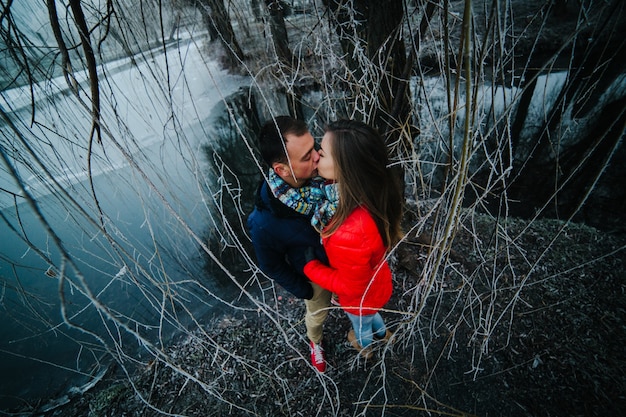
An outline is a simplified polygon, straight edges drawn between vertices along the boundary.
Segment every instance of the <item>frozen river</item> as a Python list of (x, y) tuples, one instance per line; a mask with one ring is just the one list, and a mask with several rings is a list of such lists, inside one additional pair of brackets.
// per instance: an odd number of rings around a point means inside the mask
[[(34, 87), (35, 117), (32, 124), (31, 91), (26, 87), (3, 92), (0, 101), (4, 113), (10, 116), (1, 122), (3, 159), (0, 172), (0, 275), (0, 410), (22, 404), (21, 399), (62, 396), (68, 387), (83, 384), (107, 367), (107, 349), (115, 353), (140, 351), (142, 347), (128, 332), (135, 332), (150, 341), (165, 341), (177, 327), (218, 307), (220, 302), (206, 295), (217, 289), (204, 271), (205, 257), (195, 237), (205, 236), (213, 225), (209, 211), (213, 177), (203, 148), (212, 142), (215, 107), (249, 80), (220, 71), (217, 63), (203, 56), (200, 44), (184, 39), (170, 45), (167, 55), (160, 49), (147, 52), (133, 66), (128, 59), (113, 62), (100, 69), (103, 138), (100, 145), (95, 140), (88, 161), (91, 120), (86, 106), (88, 87), (81, 73), (76, 78), (85, 88), (78, 100), (68, 89), (64, 79), (49, 80)], [(90, 166), (94, 185), (88, 180)], [(27, 201), (30, 195), (37, 208)]]

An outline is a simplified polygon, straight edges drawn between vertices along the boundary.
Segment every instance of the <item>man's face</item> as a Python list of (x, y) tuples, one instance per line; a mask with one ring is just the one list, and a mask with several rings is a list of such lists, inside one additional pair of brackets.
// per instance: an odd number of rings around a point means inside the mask
[(286, 147), (289, 159), (289, 163), (273, 163), (274, 170), (282, 179), (293, 187), (297, 188), (303, 186), (307, 180), (317, 175), (317, 167), (319, 160), (319, 155), (315, 148), (315, 142), (313, 137), (309, 132), (301, 136), (297, 136), (292, 134), (285, 135), (286, 143)]

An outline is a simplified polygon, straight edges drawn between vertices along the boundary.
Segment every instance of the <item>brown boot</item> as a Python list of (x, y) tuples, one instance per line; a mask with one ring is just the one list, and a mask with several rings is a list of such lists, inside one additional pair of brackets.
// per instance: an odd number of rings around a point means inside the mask
[(353, 348), (357, 350), (363, 358), (368, 359), (372, 358), (373, 354), (373, 352), (370, 346), (366, 347), (367, 348), (362, 348), (358, 341), (356, 337), (355, 332), (352, 328), (348, 334), (347, 338)]
[[(382, 337), (382, 338), (375, 335), (374, 336), (374, 340), (377, 341), (386, 343), (390, 340), (393, 335), (393, 333), (389, 330), (387, 328), (385, 336)], [(392, 343), (396, 340), (395, 339), (391, 341), (393, 342)]]

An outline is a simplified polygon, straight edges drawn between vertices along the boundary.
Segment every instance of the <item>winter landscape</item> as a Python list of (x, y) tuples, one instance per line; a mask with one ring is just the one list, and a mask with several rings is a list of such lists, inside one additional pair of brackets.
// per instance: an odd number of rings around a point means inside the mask
[[(2, 2), (2, 35), (0, 171), (0, 415), (91, 416), (319, 415), (581, 416), (623, 415), (626, 410), (625, 216), (623, 179), (626, 118), (625, 6), (619, 1), (433, 1), (386, 2), (177, 0), (135, 2), (117, 1)], [(395, 336), (376, 347), (375, 357), (364, 362), (345, 340), (350, 324), (341, 311), (333, 308), (324, 327), (329, 370), (321, 375), (311, 367), (303, 323), (304, 305), (259, 271), (244, 224), (262, 171), (254, 140), (261, 122), (280, 113), (304, 118), (317, 138), (326, 122), (345, 116), (374, 124), (385, 133), (395, 166), (402, 168), (405, 187), (404, 239), (388, 256), (394, 272), (394, 295), (383, 312)]]

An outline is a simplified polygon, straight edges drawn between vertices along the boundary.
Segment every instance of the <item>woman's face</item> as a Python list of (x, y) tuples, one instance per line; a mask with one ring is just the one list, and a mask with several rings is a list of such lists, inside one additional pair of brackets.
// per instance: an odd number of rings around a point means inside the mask
[(319, 153), (319, 162), (317, 167), (319, 175), (324, 178), (330, 180), (336, 180), (335, 164), (332, 152), (332, 141), (334, 140), (331, 133), (327, 132), (323, 137), (320, 148)]

